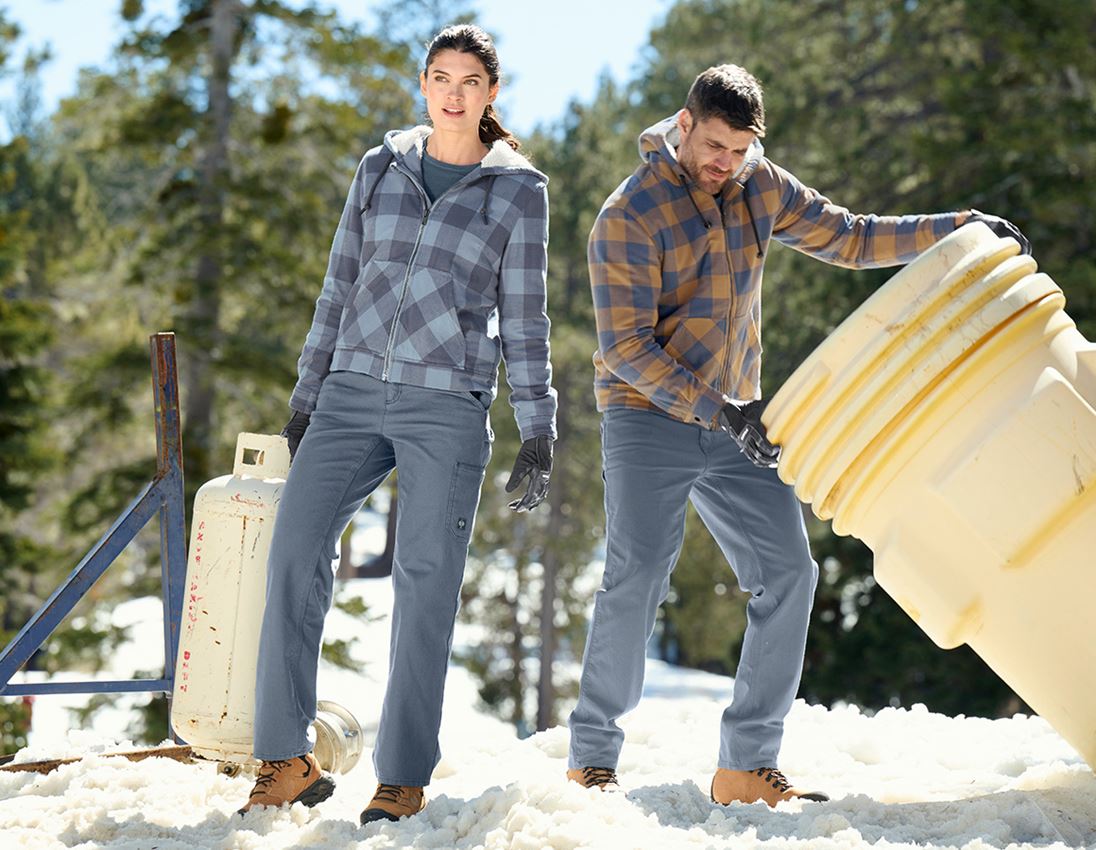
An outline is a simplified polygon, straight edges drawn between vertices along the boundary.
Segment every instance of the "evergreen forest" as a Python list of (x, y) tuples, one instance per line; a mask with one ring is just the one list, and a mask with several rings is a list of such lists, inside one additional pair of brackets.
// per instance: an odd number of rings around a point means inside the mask
[[(148, 335), (173, 330), (179, 347), (187, 505), (201, 483), (230, 470), (239, 431), (279, 433), (346, 189), (361, 156), (389, 130), (423, 121), (418, 79), (425, 40), (444, 24), (467, 19), (492, 29), (473, 4), (413, 0), (391, 5), (370, 30), (302, 0), (179, 0), (173, 18), (149, 18), (140, 0), (118, 0), (119, 38), (104, 68), (82, 71), (75, 94), (46, 111), (39, 76), (50, 55), (27, 41), (0, 0), (0, 72), (17, 83), (3, 109), (12, 133), (0, 143), (0, 645), (8, 642), (155, 471)], [(550, 176), (549, 315), (560, 433), (550, 495), (536, 512), (513, 515), (503, 488), (520, 443), (502, 382), (491, 420), (496, 434), (462, 595), (461, 617), (478, 625), (482, 640), (457, 658), (481, 681), (480, 698), (524, 735), (566, 721), (604, 550), (601, 457), (591, 358), (597, 344), (585, 256), (589, 229), (604, 199), (639, 164), (636, 141), (641, 130), (680, 109), (693, 78), (709, 65), (731, 62), (747, 67), (766, 87), (766, 155), (853, 212), (928, 213), (973, 208), (1011, 219), (1031, 239), (1035, 259), (1066, 293), (1068, 312), (1088, 339), (1096, 335), (1096, 4), (1080, 0), (676, 0), (656, 23), (629, 80), (601, 79), (592, 98), (573, 102), (520, 141), (536, 165)], [(800, 696), (811, 703), (853, 702), (866, 710), (919, 703), (943, 713), (1000, 717), (1028, 709), (969, 648), (940, 651), (873, 581), (871, 551), (806, 513), (812, 549), (821, 569)], [(772, 244), (764, 288), (764, 394), (770, 397), (809, 353), (895, 270), (849, 272)], [(675, 664), (733, 675), (745, 622), (744, 599), (723, 556), (690, 507), (685, 543), (649, 651)], [(160, 592), (159, 531), (152, 522), (29, 664), (37, 671), (97, 670), (126, 636), (109, 615), (119, 601)], [(29, 706), (19, 699), (2, 699), (0, 725), (5, 753), (24, 745)], [(156, 742), (166, 735), (164, 699), (155, 698), (134, 719), (134, 736)], [(357, 565), (344, 555), (340, 578), (385, 573), (385, 558)], [(391, 480), (373, 509), (398, 510), (398, 480)], [(345, 663), (346, 647), (331, 643), (324, 653)]]

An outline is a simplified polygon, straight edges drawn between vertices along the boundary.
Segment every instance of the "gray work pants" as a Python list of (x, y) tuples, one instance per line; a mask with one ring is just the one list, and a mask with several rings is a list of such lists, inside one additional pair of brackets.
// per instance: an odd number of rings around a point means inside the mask
[(382, 783), (425, 787), (440, 757), (438, 739), (445, 679), (465, 562), (485, 469), (491, 453), (486, 409), (474, 394), (426, 389), (381, 381), (355, 372), (333, 372), (326, 377), (308, 428), (293, 461), (277, 512), (268, 564), (268, 587), (257, 667), (254, 754), (264, 760), (288, 759), (311, 750), (307, 732), (316, 712), (316, 681), (324, 618), (332, 602), (334, 567), (340, 536), (361, 505), (395, 467), (399, 469), (399, 500), (392, 581), (394, 590), (389, 676), (374, 753), (375, 776)]
[(670, 575), (682, 546), (687, 500), (691, 501), (736, 574), (739, 586), (752, 596), (747, 605), (747, 624), (731, 702), (722, 715), (719, 767), (740, 770), (776, 765), (785, 719), (800, 683), (808, 622), (819, 571), (810, 554), (801, 509), (792, 489), (780, 481), (775, 470), (752, 466), (729, 436), (647, 411), (616, 409), (605, 412), (602, 423), (607, 547), (603, 584), (597, 593), (584, 656), (578, 702), (569, 719), (571, 734), (569, 765), (573, 768), (592, 766), (616, 768), (624, 734), (615, 721), (638, 704), (642, 690), (646, 643), (653, 631), (657, 608), (667, 595)]

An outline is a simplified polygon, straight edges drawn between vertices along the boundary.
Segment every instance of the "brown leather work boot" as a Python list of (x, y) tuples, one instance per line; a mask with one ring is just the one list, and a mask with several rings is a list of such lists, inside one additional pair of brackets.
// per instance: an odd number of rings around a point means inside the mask
[(584, 768), (568, 769), (567, 774), (568, 780), (575, 782), (587, 788), (598, 788), (604, 792), (617, 792), (621, 789), (614, 769), (601, 767), (582, 767)]
[(792, 787), (783, 774), (774, 768), (763, 768), (747, 771), (738, 771), (718, 768), (712, 781), (711, 792), (711, 801), (724, 805), (736, 802), (751, 803), (762, 800), (772, 808), (779, 802), (798, 798), (813, 801), (829, 801), (828, 796), (819, 792), (804, 792)]
[(422, 787), (404, 786), (379, 783), (372, 799), (360, 817), (361, 825), (383, 819), (394, 821), (417, 814), (425, 807), (426, 802)]
[(263, 761), (247, 804), (237, 812), (242, 815), (257, 806), (278, 806), (299, 802), (311, 808), (331, 796), (336, 785), (330, 777), (322, 773), (313, 755), (308, 753), (288, 760)]

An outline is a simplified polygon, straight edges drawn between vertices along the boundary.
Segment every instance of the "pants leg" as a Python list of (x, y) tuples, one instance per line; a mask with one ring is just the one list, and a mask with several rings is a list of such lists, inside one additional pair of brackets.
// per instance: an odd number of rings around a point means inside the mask
[(275, 520), (268, 565), (267, 592), (257, 665), (254, 749), (257, 758), (268, 760), (285, 759), (311, 751), (308, 730), (316, 711), (316, 682), (324, 619), (332, 600), (334, 571), (331, 563), (337, 555), (337, 543), (348, 522), (395, 465), (392, 446), (381, 434), (384, 391), (381, 382), (356, 373), (334, 372), (326, 378), (308, 428), (292, 463)]
[(486, 409), (471, 393), (436, 391), (398, 384), (386, 408), (385, 432), (394, 445), (399, 478), (399, 501), (393, 569), (394, 604), (390, 653), (390, 670), (374, 753), (374, 768), (379, 782), (410, 786), (426, 786), (440, 758), (438, 740), (446, 674), (465, 564), (486, 465), (491, 451)]
[(571, 733), (569, 767), (594, 766), (616, 768), (624, 736), (616, 720), (640, 702), (645, 668), (645, 647), (654, 627), (656, 613), (668, 590), (668, 579), (681, 549), (688, 495), (704, 461), (699, 445), (700, 429), (654, 413), (626, 410), (609, 410), (602, 422), (607, 552), (602, 588), (597, 592), (584, 655), (579, 697), (569, 720)]
[(705, 433), (703, 439), (709, 458), (708, 471), (697, 481), (691, 500), (734, 570), (741, 588), (752, 595), (747, 605), (747, 625), (733, 691), (733, 700), (722, 716), (719, 767), (741, 771), (777, 765), (785, 718), (797, 692), (802, 670), (808, 623), (818, 576), (817, 566), (810, 554), (801, 508), (792, 488), (780, 481), (775, 470), (755, 468), (724, 433)]

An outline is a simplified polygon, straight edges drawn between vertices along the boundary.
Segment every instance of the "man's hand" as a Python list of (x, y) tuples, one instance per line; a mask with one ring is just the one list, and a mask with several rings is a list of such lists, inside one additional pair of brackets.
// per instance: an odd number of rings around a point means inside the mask
[(516, 458), (512, 473), (505, 487), (507, 493), (513, 492), (527, 475), (529, 479), (527, 491), (522, 497), (510, 502), (508, 506), (516, 512), (524, 512), (533, 509), (543, 501), (549, 491), (549, 481), (553, 460), (553, 439), (545, 434), (524, 441)]
[(744, 455), (756, 466), (763, 468), (776, 468), (781, 449), (769, 442), (761, 418), (766, 402), (759, 400), (744, 403), (727, 401), (717, 416), (717, 426), (727, 432), (739, 445)]
[(969, 215), (964, 223), (980, 222), (986, 225), (999, 237), (1005, 238), (1010, 237), (1016, 240), (1020, 245), (1022, 254), (1031, 254), (1030, 242), (1015, 225), (1005, 219), (984, 213), (972, 208)]
[(296, 453), (297, 449), (310, 422), (310, 415), (299, 411), (294, 410), (292, 417), (282, 430), (281, 435), (287, 439), (291, 463)]

